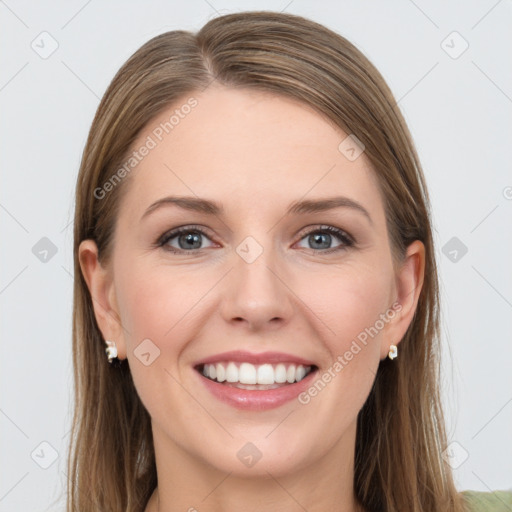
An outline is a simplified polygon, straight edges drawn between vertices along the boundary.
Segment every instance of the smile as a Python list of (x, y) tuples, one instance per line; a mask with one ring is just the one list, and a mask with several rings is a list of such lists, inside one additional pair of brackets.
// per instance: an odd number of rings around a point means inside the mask
[(219, 383), (231, 384), (241, 389), (271, 389), (294, 383), (299, 382), (311, 372), (312, 366), (297, 365), (292, 363), (264, 364), (256, 365), (246, 362), (218, 362), (215, 364), (204, 364), (202, 370), (203, 376)]
[(232, 351), (207, 358), (194, 364), (194, 369), (204, 387), (218, 400), (235, 408), (251, 411), (261, 411), (278, 407), (297, 398), (310, 384), (319, 367), (311, 361), (288, 354), (271, 352), (255, 354), (243, 351)]

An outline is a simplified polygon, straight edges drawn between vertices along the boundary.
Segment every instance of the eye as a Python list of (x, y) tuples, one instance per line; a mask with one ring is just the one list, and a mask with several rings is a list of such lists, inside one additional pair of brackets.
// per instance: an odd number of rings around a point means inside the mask
[(166, 233), (158, 240), (158, 245), (169, 251), (177, 253), (192, 252), (206, 248), (202, 245), (203, 238), (209, 239), (204, 230), (198, 226), (183, 226)]
[[(199, 226), (182, 226), (165, 233), (158, 241), (156, 245), (174, 253), (192, 253), (213, 246), (213, 244), (204, 229)], [(355, 245), (354, 239), (344, 231), (338, 228), (331, 226), (322, 226), (307, 232), (302, 236), (301, 241), (306, 239), (310, 246), (305, 248), (316, 250), (315, 252), (329, 253), (346, 249)], [(209, 240), (211, 245), (204, 247), (202, 243), (204, 239)], [(338, 241), (338, 245), (332, 247), (333, 238)]]
[[(319, 250), (314, 252), (320, 252), (329, 253), (346, 249), (353, 246), (355, 242), (352, 237), (342, 230), (332, 226), (320, 226), (322, 227), (309, 231), (301, 240), (306, 239), (310, 245), (309, 249), (317, 249)], [(336, 247), (330, 247), (334, 237), (339, 243)]]

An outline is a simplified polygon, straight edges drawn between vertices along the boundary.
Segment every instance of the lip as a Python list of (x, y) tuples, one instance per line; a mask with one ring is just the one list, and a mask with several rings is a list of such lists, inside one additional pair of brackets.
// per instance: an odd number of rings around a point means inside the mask
[(214, 355), (196, 362), (193, 366), (196, 367), (206, 364), (210, 364), (227, 361), (240, 362), (247, 362), (255, 365), (268, 363), (271, 364), (286, 363), (299, 364), (305, 366), (317, 366), (314, 362), (293, 355), (280, 352), (271, 352), (253, 353), (245, 351), (232, 351)]
[(278, 388), (266, 390), (252, 390), (240, 389), (216, 382), (204, 376), (198, 371), (194, 372), (212, 395), (222, 402), (227, 404), (237, 409), (249, 411), (263, 411), (273, 409), (281, 406), (290, 401), (295, 399), (309, 387), (315, 377), (318, 373), (318, 368), (316, 367), (304, 378), (298, 382)]

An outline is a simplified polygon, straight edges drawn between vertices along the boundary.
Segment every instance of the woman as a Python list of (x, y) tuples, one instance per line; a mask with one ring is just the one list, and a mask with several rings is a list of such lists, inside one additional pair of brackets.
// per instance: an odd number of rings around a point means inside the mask
[[(145, 44), (120, 69), (101, 101), (89, 135), (77, 183), (75, 226), (74, 355), (76, 406), (69, 464), (69, 511), (238, 511), (242, 510), (439, 511), (487, 510), (475, 504), (482, 493), (458, 494), (445, 458), (446, 440), (438, 386), (439, 297), (427, 193), (421, 168), (408, 129), (384, 80), (370, 62), (347, 40), (316, 23), (293, 15), (264, 12), (248, 12), (215, 18), (197, 34), (180, 31), (164, 33)], [(483, 494), (498, 504), (511, 499), (509, 493)]]

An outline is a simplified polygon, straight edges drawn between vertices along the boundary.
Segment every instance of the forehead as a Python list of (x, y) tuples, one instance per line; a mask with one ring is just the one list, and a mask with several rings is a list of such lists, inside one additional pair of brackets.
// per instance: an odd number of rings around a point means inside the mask
[(351, 162), (338, 147), (349, 136), (307, 105), (278, 95), (258, 91), (211, 86), (206, 91), (188, 94), (162, 112), (145, 127), (132, 147), (136, 151), (144, 146), (149, 148), (130, 174), (131, 183), (127, 194), (129, 207), (121, 206), (129, 216), (138, 215), (151, 203), (167, 194), (206, 197), (215, 199), (236, 211), (246, 210), (261, 211), (263, 205), (280, 209), (297, 199), (330, 196), (337, 194), (349, 195), (354, 199), (375, 206), (381, 205), (376, 178), (364, 153)]

